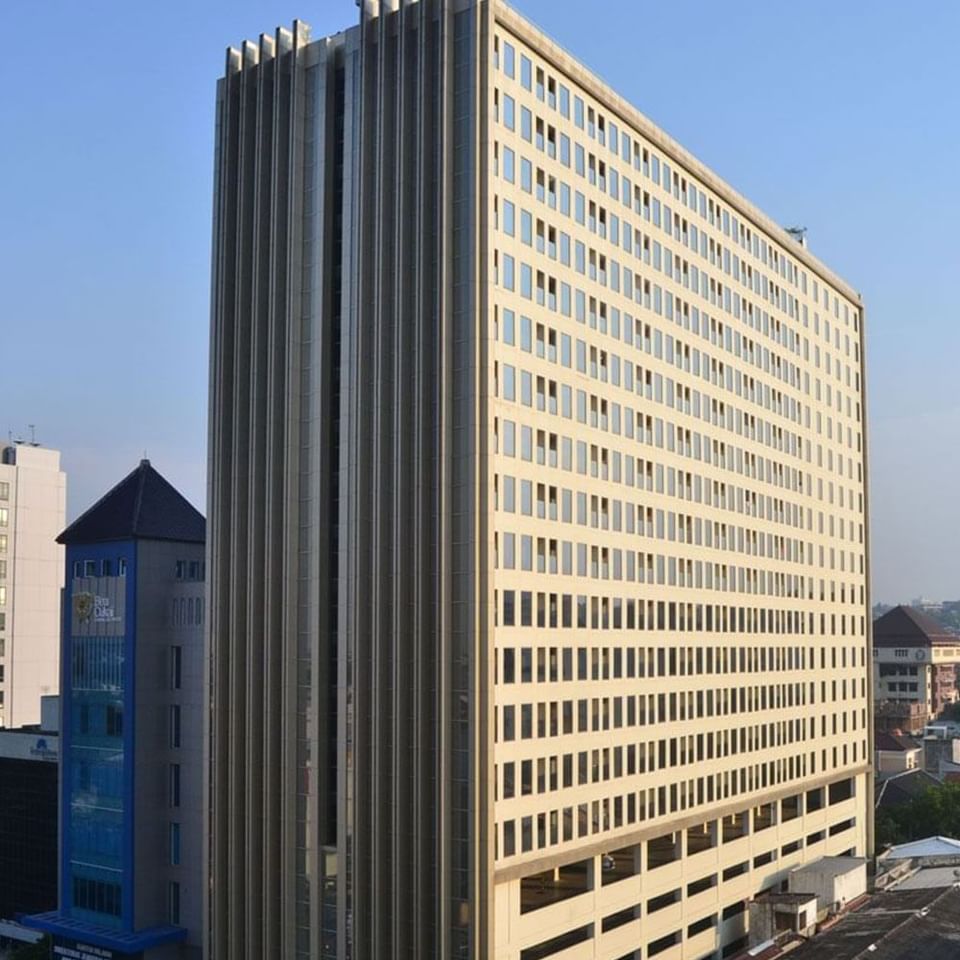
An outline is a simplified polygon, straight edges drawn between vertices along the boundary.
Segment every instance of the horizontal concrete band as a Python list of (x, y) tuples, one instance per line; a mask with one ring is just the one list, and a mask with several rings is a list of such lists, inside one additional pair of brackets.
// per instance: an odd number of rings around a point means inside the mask
[(757, 805), (770, 803), (784, 798), (869, 772), (871, 768), (869, 764), (862, 765), (815, 778), (803, 780), (776, 790), (766, 790), (745, 805), (742, 799), (738, 802), (709, 807), (695, 813), (619, 833), (608, 833), (601, 839), (574, 850), (568, 849), (562, 852), (497, 869), (494, 874), (494, 883), (503, 883), (608, 852), (612, 849), (628, 846), (745, 811)]

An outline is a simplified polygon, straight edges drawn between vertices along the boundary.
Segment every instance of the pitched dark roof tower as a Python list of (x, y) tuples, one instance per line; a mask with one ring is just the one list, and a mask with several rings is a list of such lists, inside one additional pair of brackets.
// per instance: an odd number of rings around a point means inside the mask
[(876, 620), (873, 625), (874, 645), (883, 647), (898, 646), (929, 646), (935, 643), (958, 644), (960, 637), (948, 630), (928, 615), (912, 607), (900, 605), (892, 609)]
[(61, 544), (103, 542), (136, 539), (163, 540), (200, 543), (205, 541), (205, 518), (144, 458), (136, 468), (68, 527), (57, 539)]

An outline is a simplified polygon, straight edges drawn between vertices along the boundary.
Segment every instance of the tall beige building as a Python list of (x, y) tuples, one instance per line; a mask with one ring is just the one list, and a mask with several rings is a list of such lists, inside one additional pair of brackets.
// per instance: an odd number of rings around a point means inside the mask
[(65, 525), (66, 477), (60, 466), (60, 452), (20, 441), (0, 448), (0, 726), (15, 727), (40, 722), (41, 697), (59, 691), (59, 641), (61, 590), (63, 586), (63, 547), (55, 541)]
[(730, 956), (746, 944), (749, 899), (781, 883), (792, 868), (824, 856), (869, 851), (870, 731), (862, 301), (804, 247), (500, 0), (424, 0), (396, 5), (366, 1), (356, 28), (314, 41), (302, 23), (229, 52), (218, 94), (211, 407), (211, 893), (208, 904), (210, 958), (689, 960)]

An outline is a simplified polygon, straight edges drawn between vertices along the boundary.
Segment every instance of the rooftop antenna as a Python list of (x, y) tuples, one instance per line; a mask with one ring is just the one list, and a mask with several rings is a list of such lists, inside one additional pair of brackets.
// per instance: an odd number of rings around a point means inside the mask
[(36, 447), (40, 444), (36, 441), (35, 430), (35, 424), (28, 424), (30, 432), (30, 445)]
[(790, 226), (785, 228), (786, 232), (797, 242), (803, 247), (807, 248), (807, 228), (804, 226)]

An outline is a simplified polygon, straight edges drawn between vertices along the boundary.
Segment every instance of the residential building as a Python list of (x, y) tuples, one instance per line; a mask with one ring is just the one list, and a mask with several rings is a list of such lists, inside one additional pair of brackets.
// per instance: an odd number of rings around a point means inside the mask
[(840, 914), (863, 897), (867, 888), (867, 859), (852, 857), (825, 857), (793, 869), (787, 876), (784, 890), (770, 889), (750, 901), (750, 938), (753, 948), (746, 954), (752, 958), (763, 954), (783, 941), (794, 943), (799, 939), (809, 938), (816, 933), (817, 924)]
[(920, 705), (916, 715), (900, 726), (908, 733), (916, 732), (941, 714), (945, 708), (957, 702), (956, 670), (960, 660), (960, 636), (947, 630), (928, 615), (912, 607), (900, 605), (876, 619), (873, 626), (874, 640), (873, 648), (875, 704), (879, 711), (888, 703)]
[(924, 744), (898, 733), (880, 730), (875, 732), (874, 741), (876, 773), (881, 777), (921, 767), (924, 763)]
[(930, 714), (925, 705), (915, 702), (886, 700), (874, 702), (874, 723), (876, 731), (885, 731), (897, 734), (903, 733), (909, 736), (916, 736), (922, 734), (930, 719)]
[(897, 861), (911, 860), (920, 865), (940, 866), (947, 865), (960, 867), (960, 840), (950, 837), (933, 836), (893, 846), (878, 856), (878, 867), (888, 871)]
[(908, 803), (917, 798), (932, 787), (939, 786), (941, 781), (922, 768), (916, 767), (902, 772), (890, 774), (875, 781), (875, 806), (877, 810), (897, 806)]
[(199, 960), (202, 940), (203, 752), (204, 706), (205, 520), (146, 460), (75, 521), (58, 538), (67, 547), (61, 680), (62, 698), (59, 908), (26, 918), (27, 925), (53, 935), (64, 956)]
[(862, 302), (851, 286), (517, 13), (497, 0), (424, 0), (392, 4), (364, 1), (358, 26), (317, 40), (302, 23), (229, 52), (217, 99), (210, 425), (210, 958), (438, 958), (488, 960), (729, 956), (746, 943), (749, 899), (822, 856), (869, 854), (872, 807)]
[(0, 448), (0, 725), (15, 728), (39, 723), (41, 697), (58, 693), (58, 669), (61, 590), (63, 586), (63, 548), (55, 540), (65, 523), (66, 477), (60, 466), (60, 453), (31, 442), (13, 442)]
[(781, 956), (794, 960), (901, 960), (953, 960), (957, 956), (956, 931), (960, 921), (960, 890), (954, 884), (953, 869), (925, 867), (865, 900), (858, 909), (847, 912), (835, 923), (806, 942), (798, 938), (778, 944), (761, 952), (750, 953), (749, 960), (778, 960)]
[[(923, 751), (922, 760), (924, 769), (933, 776), (942, 781), (946, 779), (948, 775), (960, 773), (960, 737), (955, 733), (949, 734), (945, 728), (928, 727), (922, 742)], [(937, 731), (931, 734), (930, 730)]]
[(30, 727), (0, 730), (0, 883), (0, 922), (12, 923), (20, 914), (53, 909), (57, 902), (57, 875), (59, 716), (56, 696), (44, 697), (41, 722)]

